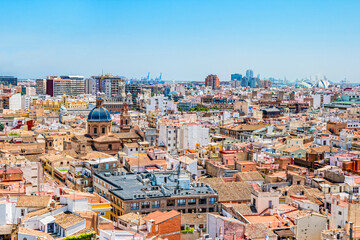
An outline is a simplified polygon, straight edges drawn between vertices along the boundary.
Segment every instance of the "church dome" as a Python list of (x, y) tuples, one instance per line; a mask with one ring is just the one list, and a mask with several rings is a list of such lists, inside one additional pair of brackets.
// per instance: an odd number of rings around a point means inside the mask
[(90, 112), (88, 116), (87, 121), (111, 121), (111, 118), (110, 113), (107, 109), (103, 107), (103, 101), (99, 96), (96, 100), (96, 107), (90, 111)]
[(88, 116), (87, 121), (111, 121), (111, 117), (109, 112), (106, 108), (97, 106), (92, 110), (91, 111)]

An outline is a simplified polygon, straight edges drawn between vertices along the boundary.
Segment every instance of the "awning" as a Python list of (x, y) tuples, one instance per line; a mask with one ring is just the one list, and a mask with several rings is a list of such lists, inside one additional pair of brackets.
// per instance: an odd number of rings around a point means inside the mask
[(292, 231), (287, 229), (288, 230), (280, 230), (274, 231), (278, 236), (282, 238), (283, 237), (294, 237), (295, 235)]
[(10, 235), (12, 232), (13, 226), (9, 224), (10, 225), (4, 225), (0, 226), (0, 236), (6, 235)]
[(44, 225), (46, 225), (55, 221), (55, 218), (52, 216), (48, 216), (44, 218), (39, 221)]

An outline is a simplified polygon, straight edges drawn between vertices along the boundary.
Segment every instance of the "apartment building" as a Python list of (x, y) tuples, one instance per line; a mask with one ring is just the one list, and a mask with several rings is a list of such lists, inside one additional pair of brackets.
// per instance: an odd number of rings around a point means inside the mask
[(167, 147), (168, 152), (178, 149), (191, 149), (193, 150), (197, 148), (197, 146), (207, 146), (210, 141), (209, 128), (197, 123), (173, 124), (165, 124), (159, 124), (159, 137), (158, 141), (160, 146), (164, 146)]
[(149, 99), (150, 103), (146, 106), (146, 111), (147, 115), (150, 111), (154, 111), (157, 110), (161, 113), (163, 114), (167, 112), (168, 111), (175, 111), (176, 109), (176, 105), (174, 102), (174, 101), (167, 99), (169, 98), (161, 95), (160, 96), (156, 96), (152, 97)]
[(217, 200), (218, 196), (217, 192), (205, 183), (191, 183), (189, 174), (183, 170), (163, 170), (161, 171), (155, 171), (151, 173), (133, 174), (126, 174), (118, 172), (111, 173), (109, 172), (95, 172), (94, 177), (94, 191), (100, 195), (109, 198), (112, 204), (112, 218), (114, 221), (117, 217), (130, 212), (138, 212), (142, 214), (146, 214), (157, 210), (164, 211), (176, 210), (184, 213), (207, 212), (215, 212), (217, 209)]
[(36, 84), (35, 86), (36, 94), (45, 94), (46, 92), (46, 79), (36, 79)]

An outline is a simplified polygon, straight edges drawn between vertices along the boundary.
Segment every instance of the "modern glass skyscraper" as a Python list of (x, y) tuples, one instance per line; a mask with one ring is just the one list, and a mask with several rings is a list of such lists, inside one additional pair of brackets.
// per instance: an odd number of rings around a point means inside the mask
[(249, 79), (253, 78), (253, 70), (249, 69), (246, 71), (246, 77)]
[(231, 74), (231, 81), (236, 80), (237, 80), (241, 81), (242, 79), (242, 75), (237, 73), (233, 74)]

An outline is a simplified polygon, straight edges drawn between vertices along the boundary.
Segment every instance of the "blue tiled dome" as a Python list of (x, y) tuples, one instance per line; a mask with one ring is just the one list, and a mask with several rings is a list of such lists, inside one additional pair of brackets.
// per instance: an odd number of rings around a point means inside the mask
[(89, 114), (87, 120), (88, 121), (111, 121), (111, 117), (109, 112), (106, 108), (100, 107), (95, 107)]

